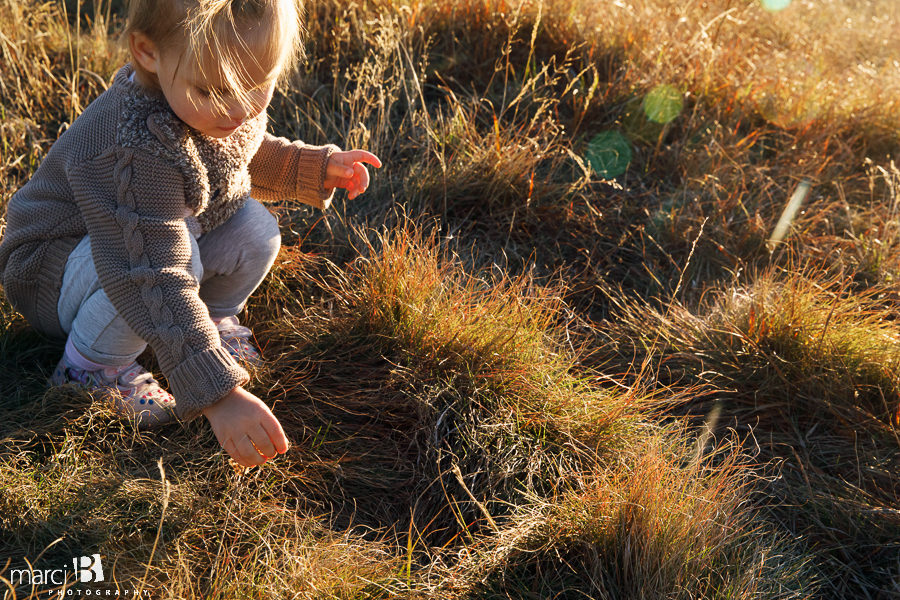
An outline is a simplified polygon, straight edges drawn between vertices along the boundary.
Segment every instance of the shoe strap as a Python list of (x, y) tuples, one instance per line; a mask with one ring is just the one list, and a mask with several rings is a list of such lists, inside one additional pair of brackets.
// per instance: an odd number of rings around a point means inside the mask
[(250, 338), (253, 334), (249, 328), (239, 325), (229, 324), (227, 325), (222, 325), (218, 327), (218, 332), (222, 338)]
[(147, 384), (154, 381), (153, 375), (136, 362), (124, 367), (116, 374), (115, 381), (118, 386), (130, 388), (136, 387), (142, 384)]

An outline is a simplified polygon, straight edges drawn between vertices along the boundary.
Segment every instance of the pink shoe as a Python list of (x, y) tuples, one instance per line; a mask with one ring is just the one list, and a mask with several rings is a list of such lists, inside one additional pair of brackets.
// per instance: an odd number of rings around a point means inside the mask
[(88, 370), (72, 365), (64, 355), (58, 364), (50, 380), (50, 384), (56, 386), (72, 384), (83, 389), (101, 394), (103, 398), (113, 403), (118, 413), (136, 422), (139, 429), (148, 429), (175, 420), (175, 400), (169, 393), (162, 389), (152, 375), (136, 362), (116, 370), (110, 369)]
[(237, 316), (225, 317), (217, 323), (217, 327), (222, 345), (237, 361), (245, 363), (253, 367), (257, 367), (263, 362), (259, 350), (248, 341), (253, 335), (251, 329), (240, 325)]

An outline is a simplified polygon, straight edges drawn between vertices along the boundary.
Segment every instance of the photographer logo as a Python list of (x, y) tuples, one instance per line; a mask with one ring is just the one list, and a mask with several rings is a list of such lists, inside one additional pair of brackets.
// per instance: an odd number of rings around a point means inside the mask
[(95, 553), (91, 556), (83, 556), (79, 558), (73, 558), (73, 561), (78, 581), (83, 582), (103, 582), (103, 570), (100, 555)]
[[(15, 585), (42, 585), (51, 584), (60, 585), (66, 582), (66, 568), (58, 569), (11, 569), (10, 574), (10, 584)], [(75, 581), (84, 583), (91, 582), (100, 582), (104, 581), (103, 569), (100, 555), (96, 553), (90, 556), (74, 557), (72, 561)]]

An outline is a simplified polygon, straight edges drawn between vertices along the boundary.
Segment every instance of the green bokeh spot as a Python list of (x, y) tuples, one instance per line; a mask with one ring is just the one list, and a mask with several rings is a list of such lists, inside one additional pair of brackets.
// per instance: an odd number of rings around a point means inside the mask
[(764, 9), (770, 11), (775, 12), (780, 11), (786, 8), (790, 5), (792, 0), (761, 0), (761, 4)]
[(606, 179), (612, 179), (624, 173), (627, 169), (632, 159), (631, 143), (620, 132), (611, 130), (600, 133), (590, 141), (587, 148), (586, 157), (593, 170)]
[(683, 108), (683, 98), (681, 93), (674, 87), (670, 85), (659, 85), (649, 92), (643, 102), (643, 109), (648, 119), (653, 122), (664, 124), (672, 121), (679, 116)]

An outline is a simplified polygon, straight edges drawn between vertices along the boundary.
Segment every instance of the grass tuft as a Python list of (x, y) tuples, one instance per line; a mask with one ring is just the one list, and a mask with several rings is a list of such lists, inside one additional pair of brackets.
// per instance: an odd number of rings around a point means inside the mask
[[(6, 302), (0, 302), (0, 562), (49, 568), (99, 551), (113, 585), (144, 586), (156, 597), (449, 598), (876, 598), (897, 595), (900, 522), (897, 344), (898, 70), (900, 5), (892, 0), (796, 0), (777, 14), (752, 1), (439, 0), (434, 2), (323, 0), (307, 6), (308, 59), (277, 93), (270, 109), (272, 132), (310, 142), (366, 147), (384, 160), (366, 194), (349, 203), (340, 192), (326, 213), (287, 202), (277, 207), (284, 241), (280, 257), (241, 321), (252, 325), (268, 364), (254, 372), (250, 389), (271, 405), (293, 443), (291, 452), (256, 469), (235, 469), (203, 420), (144, 433), (119, 421), (99, 399), (72, 389), (45, 389), (61, 344), (40, 338)], [(127, 55), (116, 40), (122, 24), (121, 1), (0, 2), (0, 207), (33, 174), (52, 142), (102, 89)], [(788, 200), (803, 180), (812, 187), (780, 244), (766, 246)], [(597, 158), (609, 138), (625, 146), (615, 179)], [(21, 585), (16, 597), (35, 596)]]

